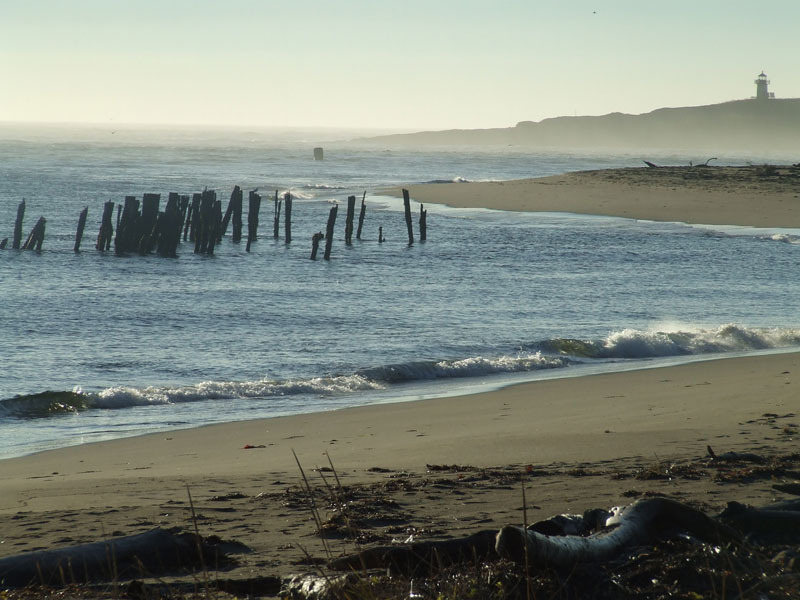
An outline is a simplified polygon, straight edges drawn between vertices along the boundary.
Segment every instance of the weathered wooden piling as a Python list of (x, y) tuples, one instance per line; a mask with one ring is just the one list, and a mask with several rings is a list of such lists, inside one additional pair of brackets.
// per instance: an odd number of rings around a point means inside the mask
[(233, 227), (232, 236), (232, 242), (237, 243), (241, 242), (242, 223), (243, 193), (241, 189), (237, 184), (232, 192), (225, 214), (221, 222), (221, 226), (217, 242), (221, 242), (222, 237), (226, 234), (229, 223), (232, 222)]
[(202, 195), (201, 193), (194, 193), (192, 196), (191, 203), (188, 209), (184, 231), (184, 241), (196, 242), (196, 239), (199, 234), (200, 214), (200, 207)]
[(292, 203), (293, 199), (290, 193), (286, 192), (284, 195), (284, 201), (285, 207), (284, 211), (285, 215), (285, 244), (291, 244), (291, 219)]
[(74, 247), (74, 252), (79, 252), (82, 239), (88, 214), (88, 207), (85, 207), (81, 212), (79, 216), (79, 220), (76, 233), (76, 237)]
[(324, 151), (322, 147), (315, 147), (313, 150), (314, 159), (317, 161), (322, 161), (324, 156)]
[(354, 218), (356, 197), (352, 195), (348, 197), (345, 230), (345, 241), (346, 245), (351, 245), (352, 243), (353, 224)]
[(4, 239), (0, 240), (0, 250), (5, 249), (6, 247), (8, 242), (8, 238), (2, 238)]
[(357, 239), (360, 240), (364, 222), (366, 210), (365, 201), (366, 191), (364, 191), (361, 204), (358, 225), (356, 236)]
[(156, 225), (158, 220), (160, 200), (161, 194), (145, 193), (142, 202), (142, 207), (141, 218), (138, 225), (136, 235), (138, 239), (138, 253), (144, 255), (151, 253), (155, 249), (156, 243)]
[[(194, 253), (213, 255), (214, 246), (221, 223), (221, 204), (216, 198), (216, 194), (214, 190), (204, 190), (200, 199), (200, 206), (197, 212), (197, 220), (195, 246)], [(216, 218), (219, 212), (219, 219)]]
[(324, 260), (330, 260), (330, 257), (333, 239), (334, 229), (336, 218), (338, 211), (338, 203), (330, 209), (326, 230), (325, 239), (326, 243), (324, 255)]
[(279, 229), (281, 209), (281, 201), (278, 197), (278, 189), (275, 193), (274, 206), (274, 210), (273, 231), (274, 239), (279, 239)]
[(248, 223), (248, 235), (246, 247), (246, 251), (250, 252), (252, 242), (257, 240), (257, 232), (259, 221), (259, 214), (262, 197), (256, 193), (257, 189), (249, 192)]
[(23, 222), (25, 210), (25, 199), (23, 199), (18, 206), (12, 242), (12, 249), (20, 249)]
[(139, 239), (137, 238), (138, 224), (140, 219), (139, 210), (139, 200), (134, 196), (126, 196), (121, 212), (118, 209), (117, 229), (114, 241), (115, 249), (116, 254), (123, 254), (138, 249), (138, 245)]
[(383, 243), (385, 239), (383, 236), (383, 229), (381, 225), (379, 228), (379, 235), (378, 239), (379, 243)]
[(404, 202), (405, 219), (407, 226), (408, 233), (409, 245), (413, 245), (414, 241), (412, 219), (411, 214), (409, 194), (408, 190), (404, 189), (402, 190)]
[(426, 241), (427, 233), (427, 225), (426, 221), (427, 217), (427, 210), (424, 209), (424, 205), (420, 204), (420, 214), (419, 221), (420, 237), (420, 241)]
[(112, 220), (115, 202), (109, 201), (104, 203), (104, 208), (101, 223), (95, 248), (100, 251), (109, 251), (111, 242), (113, 235), (113, 229)]
[(310, 259), (312, 260), (316, 260), (317, 252), (318, 252), (319, 242), (326, 236), (321, 232), (317, 232), (312, 237), (312, 249)]
[(45, 232), (46, 220), (42, 215), (39, 219), (34, 227), (31, 231), (26, 241), (22, 246), (22, 250), (34, 250), (39, 251), (41, 250)]
[(164, 212), (158, 214), (158, 216), (155, 228), (156, 250), (159, 256), (166, 257), (177, 257), (177, 249), (180, 239), (182, 224), (180, 210), (180, 196), (176, 193), (169, 193), (168, 200)]

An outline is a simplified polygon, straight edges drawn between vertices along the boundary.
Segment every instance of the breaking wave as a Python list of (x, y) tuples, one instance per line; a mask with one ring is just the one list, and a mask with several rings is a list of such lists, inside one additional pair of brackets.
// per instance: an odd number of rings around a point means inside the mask
[(591, 340), (556, 338), (532, 343), (513, 355), (479, 356), (444, 360), (414, 361), (362, 369), (347, 375), (335, 375), (283, 381), (266, 380), (248, 381), (206, 381), (191, 385), (137, 388), (133, 387), (110, 387), (96, 393), (86, 393), (78, 389), (71, 391), (48, 391), (0, 400), (0, 418), (33, 419), (94, 409), (121, 409), (140, 406), (160, 405), (215, 400), (281, 397), (304, 395), (330, 396), (384, 389), (392, 385), (439, 379), (477, 377), (564, 368), (575, 364), (596, 361), (638, 360), (667, 357), (726, 353), (789, 348), (800, 346), (800, 329), (786, 328), (751, 328), (728, 324), (712, 329), (693, 329), (668, 331), (627, 329), (611, 333), (603, 339)]

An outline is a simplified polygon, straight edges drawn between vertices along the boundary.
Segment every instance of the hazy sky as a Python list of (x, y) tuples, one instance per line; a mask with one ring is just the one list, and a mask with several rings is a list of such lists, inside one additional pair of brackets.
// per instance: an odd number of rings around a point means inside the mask
[(0, 0), (0, 120), (172, 123), (444, 129), (511, 126), (519, 121), (575, 114), (642, 113), (664, 106), (701, 105), (755, 95), (754, 77), (764, 69), (777, 97), (800, 97), (800, 0), (745, 2), (706, 0), (650, 2), (641, 0), (151, 0)]

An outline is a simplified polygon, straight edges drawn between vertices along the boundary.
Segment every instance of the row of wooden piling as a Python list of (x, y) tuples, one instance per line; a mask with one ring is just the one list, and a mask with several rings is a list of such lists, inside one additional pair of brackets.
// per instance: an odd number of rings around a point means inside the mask
[[(124, 202), (117, 205), (116, 236), (113, 221), (115, 203), (111, 201), (105, 203), (95, 248), (103, 252), (109, 252), (113, 243), (116, 254), (137, 253), (144, 256), (153, 252), (164, 257), (176, 257), (179, 241), (194, 243), (194, 254), (213, 255), (215, 247), (227, 233), (228, 226), (232, 226), (231, 241), (240, 244), (242, 236), (243, 192), (239, 186), (235, 186), (224, 215), (215, 191), (207, 189), (191, 196), (170, 193), (163, 212), (159, 211), (161, 194), (144, 193), (141, 204), (135, 196), (126, 196)], [(18, 207), (11, 248), (41, 250), (44, 237), (46, 220), (41, 216), (23, 245), (21, 240), (25, 206), (24, 198)], [(283, 209), (285, 243), (290, 245), (292, 238), (291, 228), (292, 196), (287, 191), (281, 199), (276, 190), (274, 200), (273, 237), (279, 239), (280, 217)], [(320, 241), (326, 240), (324, 255), (325, 261), (330, 259), (335, 223), (338, 212), (338, 203), (330, 209), (325, 233), (319, 232), (312, 236), (311, 259), (315, 261)], [(257, 189), (249, 192), (247, 252), (251, 250), (251, 243), (257, 239), (261, 198)], [(356, 195), (348, 196), (345, 226), (345, 244), (351, 246), (354, 226)], [(402, 189), (409, 244), (414, 244), (414, 237), (408, 190)], [(74, 247), (74, 252), (79, 252), (84, 233), (88, 212), (88, 206), (80, 212)], [(361, 239), (366, 212), (366, 190), (362, 196), (356, 236), (357, 241)], [(426, 241), (427, 228), (426, 223), (427, 211), (420, 205), (420, 241)], [(379, 229), (379, 244), (385, 240), (382, 225)], [(0, 249), (4, 249), (9, 241), (7, 237), (0, 242)]]

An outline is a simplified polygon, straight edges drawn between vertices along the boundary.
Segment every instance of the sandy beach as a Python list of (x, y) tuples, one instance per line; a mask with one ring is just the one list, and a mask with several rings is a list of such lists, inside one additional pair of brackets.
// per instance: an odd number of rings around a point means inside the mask
[[(334, 524), (335, 508), (324, 500), (336, 477), (351, 490), (354, 505), (363, 507), (360, 543), (439, 538), (523, 522), (521, 488), (526, 487), (529, 520), (625, 503), (652, 494), (666, 494), (714, 514), (731, 501), (761, 505), (786, 497), (772, 486), (787, 479), (777, 475), (746, 476), (727, 473), (710, 463), (707, 449), (757, 453), (770, 458), (795, 453), (800, 426), (800, 352), (700, 361), (676, 366), (531, 382), (487, 393), (339, 410), (333, 412), (226, 424), (72, 447), (0, 462), (0, 557), (31, 550), (54, 548), (142, 532), (157, 526), (193, 529), (192, 505), (200, 533), (239, 541), (251, 548), (231, 576), (282, 575), (313, 570), (306, 559), (326, 557), (302, 489), (302, 478), (294, 453), (320, 495), (321, 516)], [(537, 180), (498, 183), (409, 186), (416, 201), (519, 210), (554, 210), (685, 222), (800, 227), (796, 184), (751, 176), (751, 184), (715, 180), (680, 184), (660, 169), (579, 173)], [(338, 538), (330, 542), (334, 553), (354, 552), (354, 541)]]
[[(800, 168), (783, 166), (770, 169), (764, 166), (724, 167), (691, 167), (632, 168), (578, 172), (548, 177), (513, 181), (416, 185), (406, 186), (413, 200), (424, 203), (437, 203), (466, 208), (490, 208), (513, 211), (562, 212), (697, 224), (790, 228), (800, 228)], [(400, 196), (400, 189), (392, 189), (389, 193)]]

